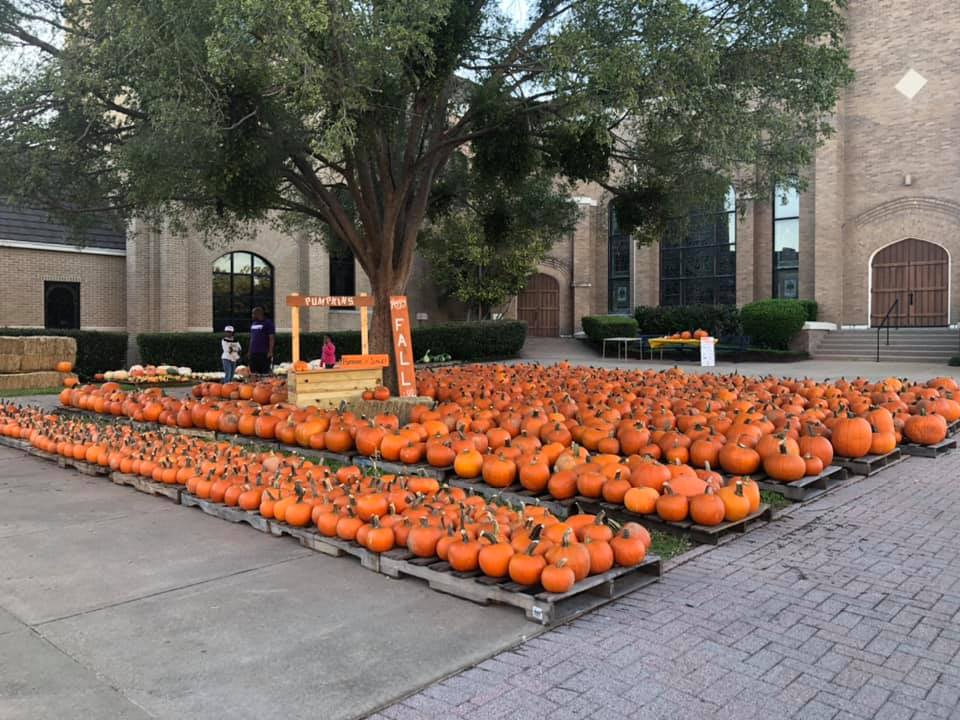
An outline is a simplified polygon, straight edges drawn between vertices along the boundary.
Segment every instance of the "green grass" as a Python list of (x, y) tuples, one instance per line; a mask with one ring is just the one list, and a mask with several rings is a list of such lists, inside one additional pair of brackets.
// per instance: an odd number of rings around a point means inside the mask
[(768, 504), (774, 511), (788, 506), (794, 505), (792, 501), (775, 492), (765, 490), (761, 490), (761, 502)]
[(62, 385), (59, 387), (52, 387), (28, 389), (16, 389), (0, 390), (0, 397), (8, 398), (13, 397), (35, 396), (44, 395), (58, 395), (63, 389)]
[(690, 539), (684, 536), (671, 534), (656, 530), (650, 531), (652, 540), (651, 553), (659, 556), (663, 562), (682, 554), (691, 549), (694, 545)]

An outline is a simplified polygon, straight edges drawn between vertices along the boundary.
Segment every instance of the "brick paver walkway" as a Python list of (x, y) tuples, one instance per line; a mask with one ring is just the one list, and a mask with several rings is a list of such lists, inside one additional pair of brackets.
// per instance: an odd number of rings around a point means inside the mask
[(960, 453), (936, 460), (913, 458), (872, 478), (860, 480), (779, 521), (671, 570), (660, 584), (647, 588), (424, 690), (374, 717), (401, 720), (416, 718), (516, 719), (733, 718), (960, 718), (960, 515)]

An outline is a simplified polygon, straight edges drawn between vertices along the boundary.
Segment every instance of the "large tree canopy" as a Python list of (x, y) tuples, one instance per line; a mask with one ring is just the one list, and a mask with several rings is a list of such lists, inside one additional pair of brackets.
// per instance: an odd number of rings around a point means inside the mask
[[(418, 232), (445, 167), (454, 153), (467, 151), (487, 178), (513, 181), (545, 172), (574, 181), (595, 181), (621, 197), (621, 222), (635, 226), (641, 237), (654, 237), (667, 217), (722, 191), (736, 174), (741, 192), (761, 192), (809, 164), (848, 73), (838, 0), (529, 0), (509, 16), (492, 0), (0, 0), (0, 35), (11, 56), (20, 56), (0, 88), (0, 185), (8, 200), (79, 210), (109, 207), (140, 216), (180, 219), (211, 229), (271, 217), (323, 223), (334, 238), (350, 247), (369, 277), (378, 302), (405, 289)], [(373, 341), (380, 351), (388, 346), (386, 313), (377, 313)]]

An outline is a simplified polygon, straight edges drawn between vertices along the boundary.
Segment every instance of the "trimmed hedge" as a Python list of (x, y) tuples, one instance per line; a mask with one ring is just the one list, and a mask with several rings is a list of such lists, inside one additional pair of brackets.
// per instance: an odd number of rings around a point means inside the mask
[[(223, 333), (190, 332), (186, 333), (150, 333), (137, 335), (137, 342), (142, 363), (147, 364), (169, 363), (189, 367), (195, 371), (221, 371), (221, 341)], [(361, 345), (359, 331), (333, 332), (326, 333), (301, 333), (301, 356), (305, 358), (320, 357), (324, 334), (329, 334), (337, 348), (337, 354), (359, 354)], [(281, 359), (290, 358), (292, 354), (292, 336), (288, 333), (276, 333), (276, 357)], [(235, 337), (242, 345), (241, 362), (247, 362), (246, 354), (250, 343), (249, 333), (237, 333)]]
[(638, 306), (635, 310), (634, 316), (637, 322), (639, 335), (666, 335), (687, 330), (705, 329), (717, 338), (743, 334), (740, 321), (740, 313), (735, 305), (690, 305), (686, 306)]
[(637, 335), (638, 324), (634, 318), (621, 315), (598, 315), (596, 316), (586, 316), (582, 318), (582, 326), (585, 333), (590, 339), (596, 342), (602, 342), (605, 338), (618, 337), (633, 337)]
[(818, 303), (814, 300), (802, 299), (797, 301), (804, 307), (807, 321), (813, 322), (817, 321), (818, 315)]
[(415, 358), (419, 359), (429, 350), (431, 355), (447, 353), (455, 360), (469, 361), (515, 357), (525, 344), (527, 330), (527, 322), (511, 320), (495, 320), (474, 322), (455, 322), (416, 327), (412, 331), (412, 336)]
[(739, 311), (744, 333), (750, 337), (753, 346), (782, 350), (788, 349), (789, 343), (802, 328), (807, 319), (807, 309), (798, 300), (771, 299), (755, 302), (745, 306)]
[(61, 330), (37, 328), (0, 328), (0, 335), (17, 336), (67, 336), (75, 338), (77, 345), (77, 356), (75, 367), (77, 374), (84, 378), (91, 378), (97, 373), (126, 367), (128, 335), (124, 332), (111, 332), (80, 330)]
[[(478, 360), (516, 356), (526, 340), (526, 323), (515, 321), (487, 321), (468, 323), (449, 323), (413, 328), (412, 337), (415, 357), (419, 359), (428, 350), (433, 354), (449, 353), (456, 360)], [(168, 363), (189, 367), (196, 371), (215, 371), (221, 369), (221, 345), (222, 333), (193, 333), (158, 333), (137, 335), (137, 341), (142, 363)], [(330, 335), (337, 349), (338, 356), (345, 354), (359, 354), (361, 350), (360, 332), (356, 331), (301, 333), (301, 356), (305, 358), (320, 358), (324, 335)], [(290, 359), (292, 352), (292, 339), (290, 333), (276, 333), (276, 357), (281, 360)], [(243, 349), (241, 359), (246, 362), (245, 354), (249, 346), (249, 333), (236, 333)]]

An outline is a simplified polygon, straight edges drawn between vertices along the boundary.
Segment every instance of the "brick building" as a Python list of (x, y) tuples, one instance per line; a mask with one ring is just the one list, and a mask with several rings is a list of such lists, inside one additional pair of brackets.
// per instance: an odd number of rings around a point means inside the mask
[[(698, 215), (680, 232), (670, 234), (656, 245), (640, 248), (619, 230), (607, 196), (595, 186), (578, 188), (576, 200), (582, 212), (574, 234), (559, 239), (523, 294), (504, 313), (527, 319), (533, 334), (568, 335), (578, 331), (582, 315), (630, 312), (635, 305), (748, 302), (767, 297), (816, 298), (822, 319), (853, 327), (876, 325), (896, 300), (895, 314), (901, 325), (947, 326), (960, 320), (956, 256), (960, 243), (960, 4), (944, 0), (915, 4), (892, 0), (850, 4), (846, 42), (857, 78), (844, 92), (835, 114), (836, 134), (818, 151), (814, 167), (802, 169), (810, 188), (800, 196), (788, 192), (734, 211)], [(230, 322), (242, 325), (251, 303), (272, 306), (281, 329), (289, 322), (283, 310), (283, 296), (294, 291), (313, 294), (349, 294), (367, 289), (366, 279), (351, 259), (331, 258), (322, 246), (264, 228), (255, 238), (210, 249), (197, 238), (165, 235), (133, 222), (125, 236), (96, 231), (83, 248), (70, 244), (64, 230), (35, 211), (0, 210), (0, 326), (76, 326), (127, 330), (131, 332), (209, 330)], [(462, 317), (460, 306), (439, 300), (419, 259), (408, 287), (412, 311), (430, 322)], [(319, 309), (305, 315), (307, 330), (356, 328), (352, 310)]]

